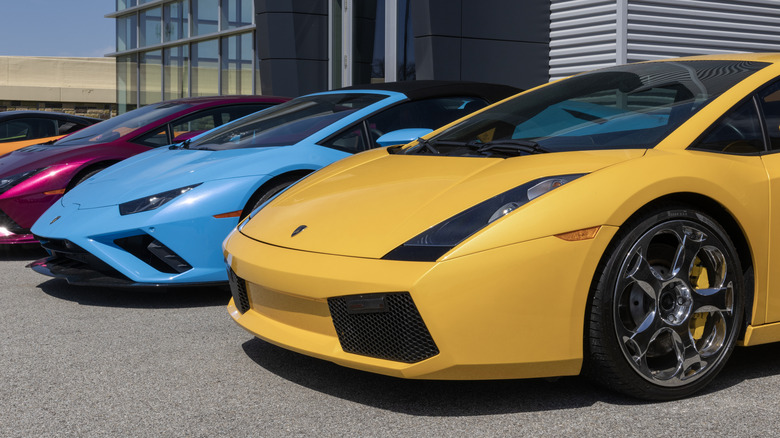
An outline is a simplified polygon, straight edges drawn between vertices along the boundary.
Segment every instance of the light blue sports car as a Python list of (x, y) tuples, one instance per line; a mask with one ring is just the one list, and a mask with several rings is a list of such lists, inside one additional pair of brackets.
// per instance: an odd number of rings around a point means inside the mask
[(32, 228), (32, 232), (51, 255), (29, 266), (41, 274), (68, 279), (69, 283), (109, 286), (171, 286), (215, 283), (228, 281), (220, 244), (243, 217), (286, 187), (314, 170), (355, 153), (378, 146), (404, 143), (487, 105), (519, 92), (513, 87), (474, 83), (431, 81), (414, 81), (349, 88), (304, 96), (222, 126), (184, 143), (139, 154), (104, 170), (73, 189), (42, 215)]

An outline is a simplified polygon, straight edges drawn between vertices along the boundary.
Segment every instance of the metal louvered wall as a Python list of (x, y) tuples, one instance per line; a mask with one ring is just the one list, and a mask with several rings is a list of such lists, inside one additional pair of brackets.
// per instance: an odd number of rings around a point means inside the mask
[(780, 51), (780, 0), (551, 0), (550, 77), (556, 79), (586, 70), (623, 63), (691, 55), (742, 52)]

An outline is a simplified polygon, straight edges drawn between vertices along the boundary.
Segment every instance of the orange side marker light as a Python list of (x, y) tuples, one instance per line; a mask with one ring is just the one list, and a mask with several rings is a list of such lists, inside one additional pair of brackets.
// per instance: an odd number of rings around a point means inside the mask
[(593, 227), (555, 235), (555, 237), (559, 238), (566, 241), (577, 241), (593, 239), (597, 234), (600, 229), (600, 226)]
[(215, 215), (212, 217), (216, 218), (223, 218), (238, 217), (242, 214), (242, 210), (238, 210), (236, 211), (231, 212)]

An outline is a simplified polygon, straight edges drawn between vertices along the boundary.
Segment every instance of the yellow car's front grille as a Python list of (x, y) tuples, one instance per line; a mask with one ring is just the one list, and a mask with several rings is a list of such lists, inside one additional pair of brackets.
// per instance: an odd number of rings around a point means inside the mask
[(330, 298), (328, 304), (335, 328), (343, 350), (350, 353), (407, 363), (415, 363), (437, 355), (439, 351), (412, 299), (408, 291), (391, 293), (362, 295), (360, 299), (376, 303), (373, 309), (366, 310), (364, 305), (359, 311), (350, 302), (355, 297), (346, 296)]

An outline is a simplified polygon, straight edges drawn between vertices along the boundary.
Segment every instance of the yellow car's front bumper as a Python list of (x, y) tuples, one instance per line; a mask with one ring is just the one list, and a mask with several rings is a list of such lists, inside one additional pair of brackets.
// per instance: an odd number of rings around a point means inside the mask
[[(243, 314), (233, 299), (227, 310), (238, 324), (256, 336), (282, 347), (349, 367), (398, 377), (434, 379), (492, 379), (546, 377), (578, 374), (582, 363), (584, 318), (591, 281), (600, 258), (617, 228), (602, 226), (594, 239), (571, 242), (551, 236), (489, 250), (441, 262), (407, 262), (346, 257), (286, 249), (257, 242), (237, 232), (232, 233), (225, 244), (228, 263), (246, 292)], [(392, 324), (403, 330), (409, 322), (406, 313), (418, 311), (435, 346), (424, 359), (410, 363), (404, 352), (420, 346), (402, 345), (406, 338), (376, 339), (370, 324), (341, 325), (342, 334), (358, 342), (385, 343), (377, 348), (408, 361), (383, 359), (345, 352), (337, 334), (329, 307), (329, 299), (360, 294), (391, 294), (406, 291), (413, 302), (410, 309), (398, 310), (388, 301), (387, 312), (402, 312), (401, 318), (380, 319), (379, 324)], [(364, 318), (365, 313), (341, 314), (341, 319)], [(367, 333), (345, 333), (363, 327)], [(387, 327), (375, 327), (380, 332)]]

